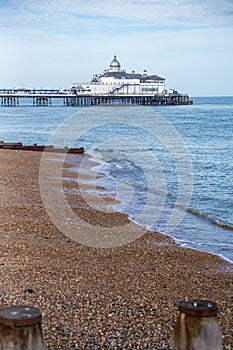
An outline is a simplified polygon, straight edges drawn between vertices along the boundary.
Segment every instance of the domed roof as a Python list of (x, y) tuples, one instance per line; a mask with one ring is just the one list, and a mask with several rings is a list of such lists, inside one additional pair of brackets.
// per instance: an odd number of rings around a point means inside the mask
[(114, 57), (112, 61), (111, 62), (110, 67), (110, 71), (120, 71), (121, 66), (119, 62), (116, 57), (116, 55), (114, 55)]

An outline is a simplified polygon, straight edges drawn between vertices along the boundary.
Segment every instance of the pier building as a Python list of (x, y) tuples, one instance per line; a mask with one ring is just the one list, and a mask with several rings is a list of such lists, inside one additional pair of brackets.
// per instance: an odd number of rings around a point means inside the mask
[(71, 88), (67, 90), (45, 89), (9, 89), (0, 89), (0, 106), (6, 107), (29, 106), (41, 107), (44, 106), (75, 106), (79, 107), (98, 106), (124, 105), (137, 106), (139, 105), (144, 106), (181, 105), (188, 105), (193, 103), (187, 94), (182, 94), (172, 89), (165, 90), (165, 79), (155, 74), (148, 74), (145, 69), (142, 74), (134, 71), (129, 73), (121, 69), (121, 65), (115, 54), (108, 69), (99, 74), (93, 75), (91, 81), (87, 83), (76, 82), (72, 84)]
[(114, 57), (110, 64), (109, 69), (99, 74), (95, 74), (89, 83), (74, 82), (71, 89), (74, 92), (84, 94), (82, 93), (107, 94), (117, 94), (130, 95), (135, 94), (142, 95), (148, 95), (161, 94), (165, 92), (165, 79), (155, 74), (149, 75), (145, 69), (142, 74), (133, 71), (129, 73), (121, 69), (121, 65), (115, 54)]

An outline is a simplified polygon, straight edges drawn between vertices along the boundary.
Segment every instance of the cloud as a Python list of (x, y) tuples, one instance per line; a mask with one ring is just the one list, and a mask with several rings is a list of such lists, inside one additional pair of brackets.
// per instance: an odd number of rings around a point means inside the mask
[(193, 26), (206, 25), (224, 25), (232, 23), (233, 5), (232, 1), (228, 0), (206, 0), (205, 2), (198, 0), (168, 0), (164, 1), (160, 0), (155, 1), (153, 0), (116, 0), (112, 1), (106, 0), (81, 0), (11, 0), (11, 4), (18, 7), (22, 10), (27, 10), (50, 14), (61, 13), (69, 15), (84, 15), (92, 17), (103, 17), (115, 18), (130, 21), (142, 21), (146, 20), (149, 25), (151, 21), (155, 21), (160, 25), (189, 25)]
[(107, 0), (89, 0), (8, 0), (2, 8), (0, 6), (0, 30), (7, 37), (13, 36), (23, 38), (30, 38), (38, 40), (44, 35), (43, 41), (49, 35), (57, 36), (58, 35), (76, 35), (78, 39), (81, 36), (111, 35), (113, 38), (120, 37), (124, 38), (125, 34), (134, 33), (134, 34), (141, 33), (147, 34), (155, 32), (164, 32), (184, 31), (202, 28), (228, 26), (232, 26), (233, 20), (233, 3), (228, 0), (206, 0), (205, 2), (198, 0), (168, 0), (164, 1), (158, 0), (114, 0), (114, 2)]
[[(74, 80), (88, 80), (91, 74), (100, 72), (108, 66), (114, 52), (118, 55), (124, 69), (128, 71), (135, 70), (140, 72), (145, 69), (169, 79), (168, 86), (174, 86), (182, 91), (184, 87), (189, 92), (196, 87), (197, 92), (200, 88), (200, 82), (203, 89), (209, 93), (212, 88), (225, 89), (228, 95), (232, 90), (231, 83), (233, 78), (231, 67), (233, 56), (232, 44), (233, 32), (233, 2), (226, 0), (168, 0), (164, 1), (154, 0), (100, 0), (96, 1), (90, 0), (9, 0), (0, 6), (0, 28), (1, 32), (0, 53), (0, 69), (1, 83), (10, 86), (24, 84), (30, 86), (44, 86), (51, 84), (55, 86), (68, 86)], [(229, 80), (228, 84), (216, 84), (215, 79), (216, 74)]]

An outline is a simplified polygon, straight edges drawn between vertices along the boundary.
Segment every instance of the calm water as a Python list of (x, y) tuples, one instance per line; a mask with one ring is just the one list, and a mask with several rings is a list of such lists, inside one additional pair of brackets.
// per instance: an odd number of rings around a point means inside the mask
[(115, 209), (128, 213), (132, 220), (151, 229), (170, 234), (181, 244), (196, 249), (215, 253), (233, 262), (233, 97), (217, 97), (205, 98), (194, 98), (194, 106), (154, 107), (95, 107), (91, 108), (57, 107), (34, 107), (0, 108), (0, 139), (28, 144), (37, 143), (41, 144), (52, 143), (58, 146), (83, 146), (88, 153), (92, 154), (99, 165), (87, 171), (104, 175), (98, 182), (110, 190), (122, 202)]

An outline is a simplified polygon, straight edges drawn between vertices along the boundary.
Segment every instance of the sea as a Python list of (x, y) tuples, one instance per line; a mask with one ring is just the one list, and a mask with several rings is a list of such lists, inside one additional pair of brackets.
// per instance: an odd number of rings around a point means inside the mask
[[(193, 105), (171, 106), (121, 106), (69, 107), (64, 106), (42, 107), (0, 107), (0, 140), (7, 142), (21, 142), (25, 144), (53, 144), (54, 146), (83, 147), (93, 161), (89, 167), (76, 164), (75, 155), (71, 155), (69, 160), (78, 171), (94, 175), (88, 180), (106, 189), (106, 196), (111, 195), (118, 200), (113, 209), (127, 214), (131, 220), (153, 231), (157, 231), (172, 236), (179, 245), (218, 255), (233, 264), (233, 97), (193, 97)], [(93, 195), (100, 196), (99, 187), (90, 187), (90, 191), (97, 191)]]

